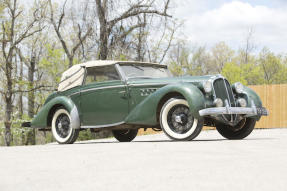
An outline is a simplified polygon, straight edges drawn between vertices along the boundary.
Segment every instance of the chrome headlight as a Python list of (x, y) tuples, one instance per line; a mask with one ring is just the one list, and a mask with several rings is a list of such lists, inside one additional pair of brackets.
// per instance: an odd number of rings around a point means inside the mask
[(216, 107), (223, 107), (223, 102), (220, 98), (216, 98), (213, 103), (214, 103)]
[(245, 99), (241, 98), (240, 97), (237, 101), (241, 107), (246, 107), (247, 105), (247, 103)]
[(239, 94), (243, 93), (244, 87), (242, 83), (238, 82), (237, 81), (234, 85), (234, 86), (236, 93), (240, 93)]
[(212, 90), (212, 81), (208, 80), (208, 81), (203, 82), (203, 86), (205, 93), (210, 93)]

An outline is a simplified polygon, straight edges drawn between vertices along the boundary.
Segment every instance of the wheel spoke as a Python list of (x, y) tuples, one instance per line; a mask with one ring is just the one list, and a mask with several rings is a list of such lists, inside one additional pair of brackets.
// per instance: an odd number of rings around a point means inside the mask
[(66, 138), (68, 135), (71, 129), (70, 128), (70, 122), (69, 117), (65, 114), (61, 114), (61, 116), (60, 114), (56, 120), (56, 131), (61, 138)]
[(183, 134), (190, 130), (193, 124), (194, 120), (194, 119), (191, 114), (190, 115), (189, 108), (185, 105), (177, 105), (170, 109), (167, 117), (168, 123), (172, 131), (177, 132), (175, 133)]

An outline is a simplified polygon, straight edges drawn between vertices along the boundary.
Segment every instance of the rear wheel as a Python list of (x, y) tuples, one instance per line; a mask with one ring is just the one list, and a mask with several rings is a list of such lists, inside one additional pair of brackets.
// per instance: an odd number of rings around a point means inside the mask
[(228, 139), (234, 140), (237, 139), (243, 139), (249, 135), (253, 130), (256, 124), (256, 119), (251, 118), (247, 118), (242, 120), (235, 126), (232, 126), (220, 123), (216, 124), (216, 128), (219, 133), (224, 137)]
[(52, 132), (53, 136), (58, 143), (63, 144), (71, 144), (75, 142), (78, 137), (79, 133), (79, 129), (73, 129), (71, 126), (71, 118), (69, 113), (67, 110), (60, 108), (62, 109), (58, 109), (53, 116), (52, 123)]
[(189, 108), (187, 101), (183, 99), (171, 98), (164, 105), (161, 110), (160, 117), (160, 124), (162, 129), (166, 135), (172, 139), (177, 140), (183, 141), (187, 140), (191, 140), (197, 137), (201, 131), (203, 126), (203, 119), (199, 118), (195, 118), (190, 111)]
[(124, 129), (120, 130), (113, 130), (112, 132), (114, 136), (118, 141), (123, 142), (130, 142), (137, 136), (138, 130), (139, 129)]

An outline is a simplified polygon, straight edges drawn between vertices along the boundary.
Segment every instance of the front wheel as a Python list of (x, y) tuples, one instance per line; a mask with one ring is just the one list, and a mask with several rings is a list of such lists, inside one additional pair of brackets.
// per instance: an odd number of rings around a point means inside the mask
[(75, 142), (78, 137), (79, 133), (79, 129), (73, 129), (71, 126), (71, 119), (70, 115), (68, 111), (64, 109), (59, 109), (54, 113), (52, 121), (52, 132), (53, 136), (58, 143), (61, 144), (71, 144)]
[(253, 130), (256, 124), (256, 119), (251, 118), (248, 118), (241, 120), (235, 127), (224, 124), (220, 123), (216, 124), (216, 128), (219, 133), (224, 137), (228, 139), (234, 140), (239, 139), (243, 139), (249, 135)]
[(130, 142), (137, 136), (138, 130), (139, 129), (124, 129), (120, 130), (113, 130), (112, 132), (114, 136), (118, 141), (123, 142)]
[(171, 98), (164, 105), (161, 110), (160, 115), (160, 124), (162, 129), (166, 135), (172, 139), (182, 141), (191, 140), (197, 137), (201, 131), (203, 126), (203, 119), (199, 118), (195, 118), (192, 114), (189, 109), (189, 106), (186, 100), (183, 99)]

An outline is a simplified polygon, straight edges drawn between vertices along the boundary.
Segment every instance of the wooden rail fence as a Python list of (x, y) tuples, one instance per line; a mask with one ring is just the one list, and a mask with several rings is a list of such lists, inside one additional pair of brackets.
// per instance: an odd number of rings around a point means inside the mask
[(287, 84), (277, 84), (275, 85), (264, 85), (248, 86), (251, 88), (259, 95), (262, 101), (263, 105), (263, 106), (267, 108), (269, 112), (269, 116), (265, 117), (262, 117), (260, 121), (257, 123), (256, 128), (282, 128), (287, 127)]

